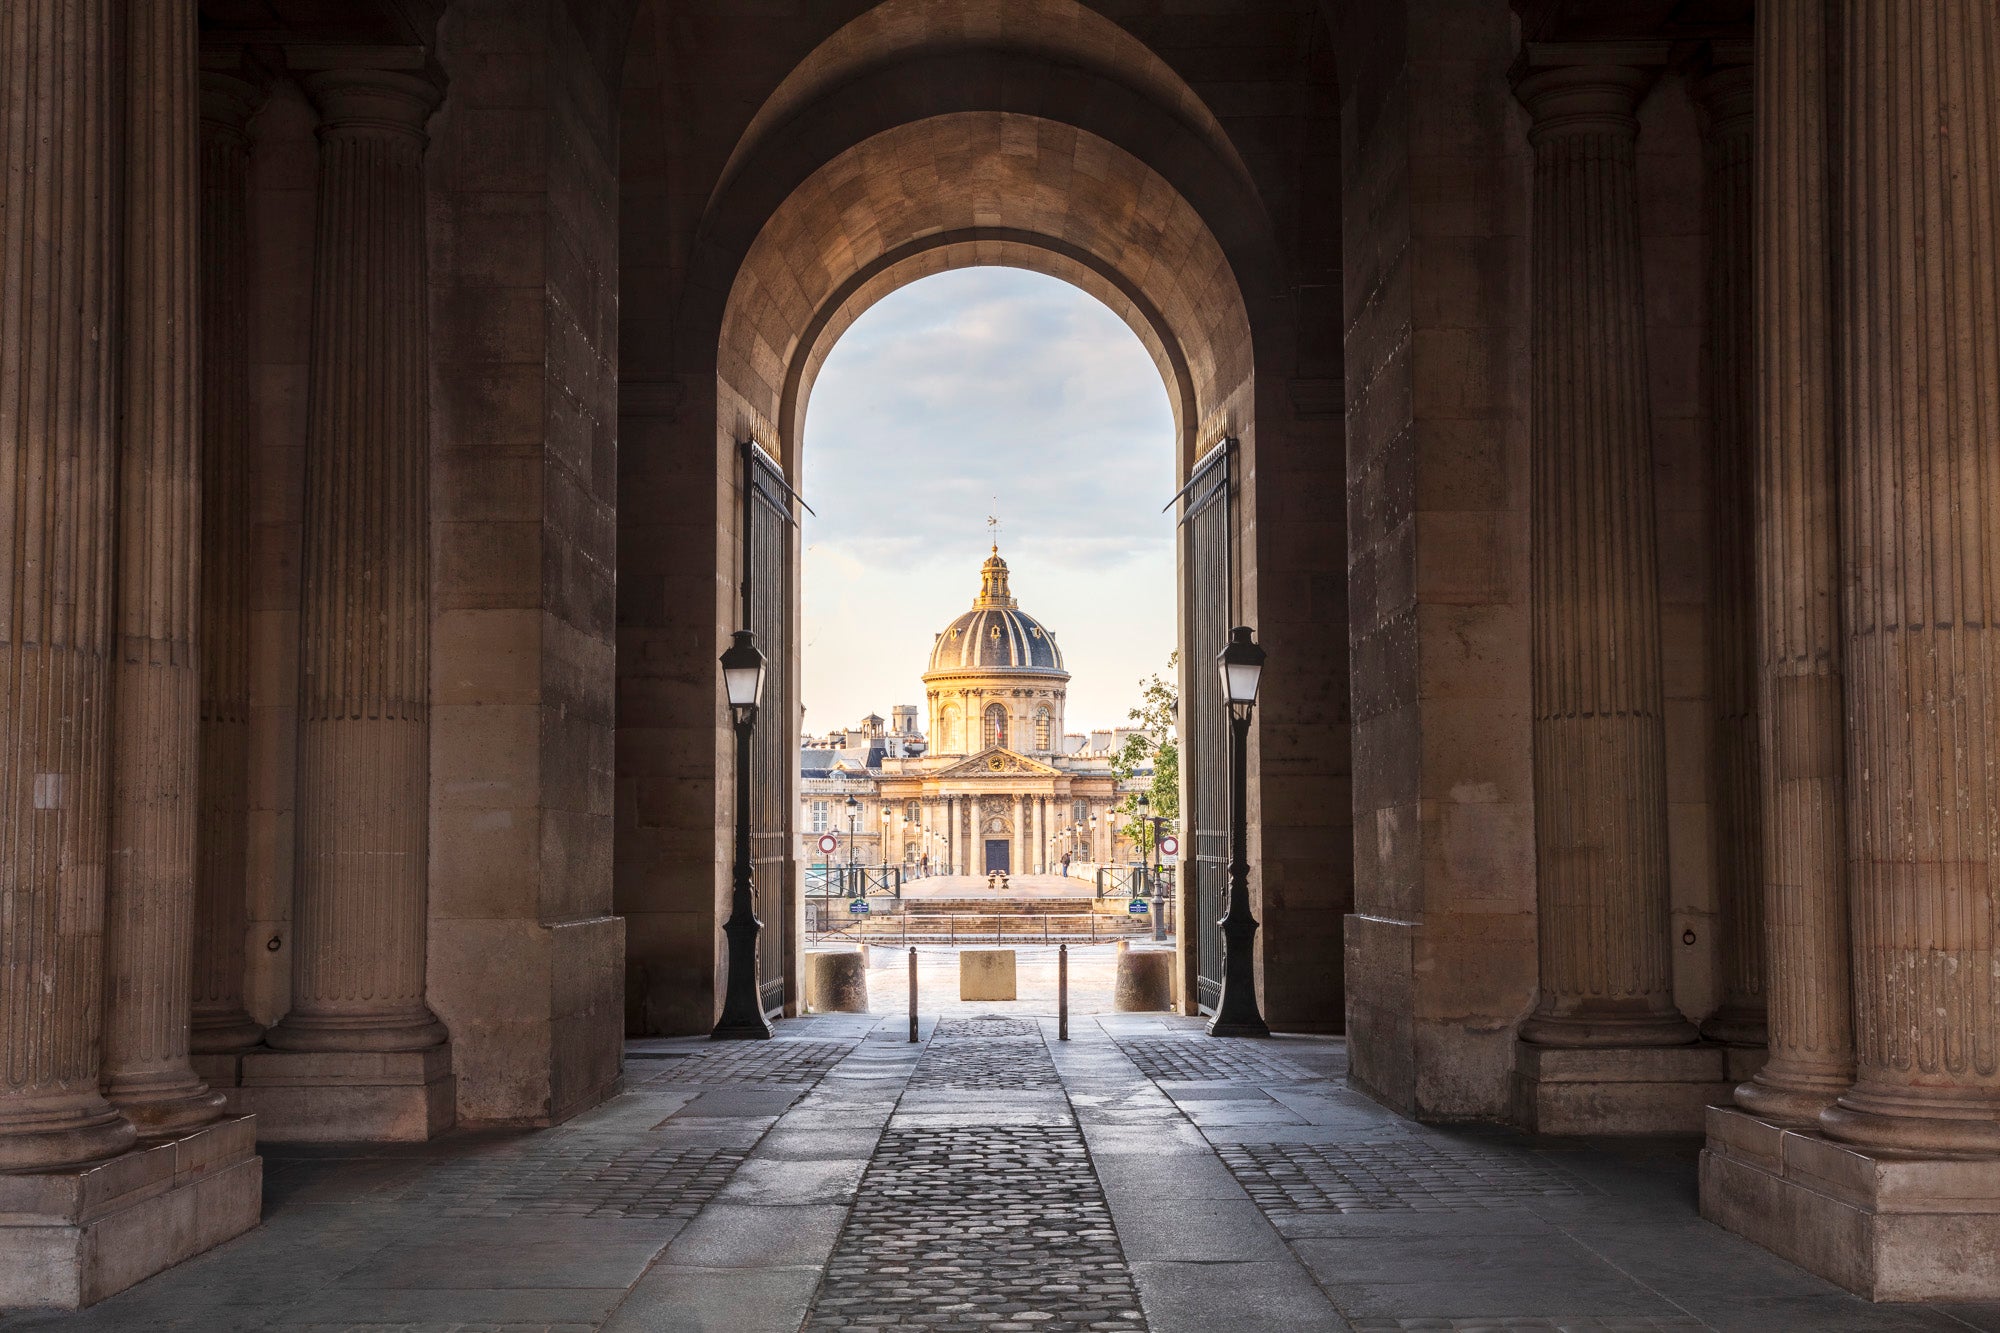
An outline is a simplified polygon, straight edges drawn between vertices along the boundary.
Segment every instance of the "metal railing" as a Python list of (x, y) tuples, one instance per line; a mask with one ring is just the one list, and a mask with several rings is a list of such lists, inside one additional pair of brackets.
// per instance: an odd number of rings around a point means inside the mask
[(1096, 873), (1095, 884), (1097, 898), (1138, 897), (1150, 898), (1156, 896), (1171, 898), (1175, 893), (1175, 866), (1163, 865), (1150, 871), (1146, 866), (1134, 864), (1099, 867)]
[[(1134, 939), (1137, 930), (1119, 917), (1104, 918), (1096, 914), (1054, 913), (1017, 916), (987, 913), (946, 913), (896, 916), (886, 929), (880, 921), (864, 927), (865, 918), (848, 914), (835, 900), (807, 903), (807, 942), (818, 945), (829, 941), (902, 947), (917, 944), (944, 945), (1095, 943)], [(1072, 924), (1063, 927), (1052, 924), (1059, 918)]]
[(806, 868), (804, 874), (804, 893), (807, 898), (845, 898), (886, 897), (901, 899), (905, 877), (904, 867), (896, 865), (813, 865)]

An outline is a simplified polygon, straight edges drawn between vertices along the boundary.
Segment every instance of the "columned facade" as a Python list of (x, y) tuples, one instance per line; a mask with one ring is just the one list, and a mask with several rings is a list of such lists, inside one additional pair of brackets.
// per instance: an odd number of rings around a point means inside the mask
[[(1175, 488), (1205, 456), (1228, 461), (1178, 537), (1182, 685), (1213, 669), (1192, 625), (1250, 624), (1270, 651), (1245, 793), (1259, 989), (1274, 1027), (1345, 1031), (1354, 1086), (1410, 1117), (1589, 1135), (1704, 1130), (1703, 1214), (1815, 1272), (1879, 1299), (2000, 1301), (2000, 446), (2000, 11), (1988, 0), (1769, 0), (1696, 6), (1228, 0), (1190, 7), (1071, 0), (789, 4), (747, 20), (739, 0), (230, 4), (207, 0), (0, 0), (0, 1220), (0, 1307), (85, 1305), (254, 1225), (262, 1202), (257, 1140), (420, 1141), (454, 1125), (549, 1126), (616, 1087), (620, 1035), (707, 1032), (720, 1008), (732, 755), (716, 663), (750, 581), (776, 616), (797, 616), (799, 547), (778, 543), (784, 588), (743, 567), (742, 443), (799, 484), (806, 403), (833, 344), (872, 301), (931, 272), (1002, 262), (1070, 282), (1116, 308), (1161, 370)], [(1020, 610), (996, 547), (924, 670), (929, 747), (876, 770), (867, 835), (960, 875), (1097, 865), (1122, 856), (1109, 759), (1062, 741), (1068, 674), (1051, 630)], [(759, 872), (768, 983), (797, 975), (797, 885)], [(1226, 817), (1190, 798), (1183, 867), (1213, 866)], [(1181, 967), (1187, 1006), (1203, 996), (1199, 940)]]
[(1758, 551), (1767, 608), (1762, 651), (1769, 726), (1773, 949), (1770, 1066), (1710, 1115), (1701, 1186), (1704, 1215), (1875, 1299), (1993, 1299), (2000, 1284), (2000, 996), (1992, 942), (2000, 904), (1990, 872), (2000, 825), (1992, 769), (2000, 753), (2000, 671), (1993, 619), (2000, 476), (1992, 461), (1999, 387), (2000, 215), (1989, 205), (2000, 72), (2000, 15), (1975, 0), (1908, 6), (1888, 0), (1846, 0), (1829, 35), (1818, 6), (1788, 6), (1772, 17), (1760, 58), (1759, 210), (1766, 276), (1760, 284), (1761, 464), (1767, 483)]

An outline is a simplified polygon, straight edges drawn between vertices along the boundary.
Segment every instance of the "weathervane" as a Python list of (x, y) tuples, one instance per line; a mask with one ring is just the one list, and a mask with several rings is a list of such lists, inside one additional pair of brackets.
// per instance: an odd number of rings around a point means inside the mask
[(986, 522), (989, 527), (993, 553), (997, 555), (997, 538), (1000, 527), (1000, 521), (996, 515), (989, 515)]

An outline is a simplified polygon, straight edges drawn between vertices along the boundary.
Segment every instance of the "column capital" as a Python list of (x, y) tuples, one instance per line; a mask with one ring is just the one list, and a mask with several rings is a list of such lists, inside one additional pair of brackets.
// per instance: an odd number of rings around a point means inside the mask
[(1531, 141), (1559, 135), (1616, 135), (1629, 139), (1637, 136), (1636, 108), (1666, 64), (1669, 49), (1666, 43), (1528, 44), (1512, 69), (1515, 94), (1533, 117)]
[(424, 141), (426, 123), (443, 99), (443, 82), (426, 71), (342, 65), (302, 73), (300, 84), (322, 119), (320, 134), (402, 134)]
[(204, 68), (200, 74), (200, 117), (204, 133), (220, 132), (239, 138), (245, 136), (248, 120), (262, 104), (266, 90), (264, 85), (238, 73)]
[(1747, 135), (1751, 132), (1754, 101), (1754, 79), (1747, 49), (1739, 51), (1734, 48), (1748, 44), (1714, 42), (1703, 59), (1690, 70), (1689, 91), (1700, 111), (1703, 135), (1711, 141), (1735, 134)]

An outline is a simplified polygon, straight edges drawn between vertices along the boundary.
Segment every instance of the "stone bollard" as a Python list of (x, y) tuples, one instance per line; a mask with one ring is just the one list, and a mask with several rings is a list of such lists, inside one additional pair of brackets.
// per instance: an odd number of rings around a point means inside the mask
[(1117, 953), (1117, 967), (1114, 992), (1114, 1010), (1120, 1012), (1149, 1012), (1166, 1011), (1172, 1009), (1174, 950), (1130, 947), (1121, 940)]
[(960, 952), (960, 1000), (1000, 1000), (1011, 1001), (1017, 999), (1016, 968), (1016, 951), (1011, 949), (965, 949)]
[(869, 1011), (867, 980), (867, 956), (864, 950), (846, 949), (807, 949), (804, 953), (807, 1008), (814, 1013), (865, 1013)]

